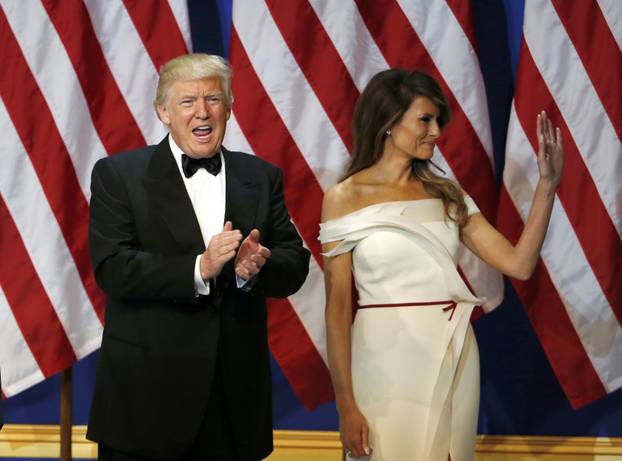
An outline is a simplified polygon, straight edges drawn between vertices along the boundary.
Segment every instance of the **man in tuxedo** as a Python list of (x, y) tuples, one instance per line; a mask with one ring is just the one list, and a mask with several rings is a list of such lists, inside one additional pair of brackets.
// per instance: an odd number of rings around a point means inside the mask
[(261, 460), (272, 451), (271, 378), (267, 340), (266, 297), (287, 297), (298, 290), (307, 276), (309, 255), (291, 221), (284, 202), (281, 170), (252, 155), (229, 151), (221, 145), (231, 110), (230, 67), (224, 59), (213, 55), (191, 54), (172, 59), (160, 71), (155, 105), (158, 116), (170, 132), (159, 144), (99, 160), (93, 169), (89, 240), (96, 280), (107, 295), (104, 332), (87, 437), (99, 444), (99, 460)]

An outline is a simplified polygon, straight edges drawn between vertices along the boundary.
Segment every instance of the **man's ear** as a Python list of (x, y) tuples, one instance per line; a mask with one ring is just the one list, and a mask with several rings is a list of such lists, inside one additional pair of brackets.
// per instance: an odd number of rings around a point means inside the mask
[(157, 105), (157, 111), (159, 118), (165, 125), (169, 126), (170, 124), (170, 119), (169, 114), (166, 107), (163, 105)]

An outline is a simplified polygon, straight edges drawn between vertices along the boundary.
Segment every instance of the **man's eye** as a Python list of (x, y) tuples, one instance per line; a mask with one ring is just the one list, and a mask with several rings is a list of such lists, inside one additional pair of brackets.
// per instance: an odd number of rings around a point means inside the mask
[(207, 102), (212, 105), (219, 104), (221, 101), (221, 97), (219, 96), (211, 96), (207, 97)]
[(182, 106), (191, 106), (192, 104), (192, 100), (186, 99), (184, 100), (182, 100), (181, 103)]
[(425, 123), (429, 123), (431, 121), (431, 117), (423, 116), (425, 117), (421, 117), (421, 121), (423, 121)]

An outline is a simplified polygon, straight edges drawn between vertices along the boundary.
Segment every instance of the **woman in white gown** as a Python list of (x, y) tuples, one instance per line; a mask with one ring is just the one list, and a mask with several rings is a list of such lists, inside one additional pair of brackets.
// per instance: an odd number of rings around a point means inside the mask
[[(329, 363), (339, 414), (341, 439), (349, 458), (364, 458), (373, 461), (464, 461), (473, 460), (479, 401), (479, 360), (477, 346), (469, 319), (474, 306), (483, 302), (468, 291), (456, 268), (456, 254), (459, 241), (493, 267), (513, 278), (527, 279), (534, 270), (549, 221), (556, 187), (559, 183), (563, 162), (560, 130), (555, 130), (544, 112), (537, 116), (539, 180), (526, 226), (516, 246), (511, 244), (487, 222), (474, 203), (456, 184), (433, 173), (428, 166), (438, 137), (449, 118), (449, 107), (437, 82), (422, 72), (391, 69), (375, 75), (360, 96), (353, 119), (354, 147), (350, 165), (342, 181), (325, 193), (320, 234), (325, 256), (326, 312)], [(355, 316), (352, 309), (353, 279), (359, 296)]]

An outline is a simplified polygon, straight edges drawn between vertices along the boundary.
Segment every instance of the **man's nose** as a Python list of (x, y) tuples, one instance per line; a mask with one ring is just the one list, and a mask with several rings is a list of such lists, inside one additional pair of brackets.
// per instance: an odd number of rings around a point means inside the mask
[(208, 117), (209, 112), (209, 108), (207, 103), (205, 100), (199, 99), (197, 101), (195, 117), (200, 119), (204, 119)]

